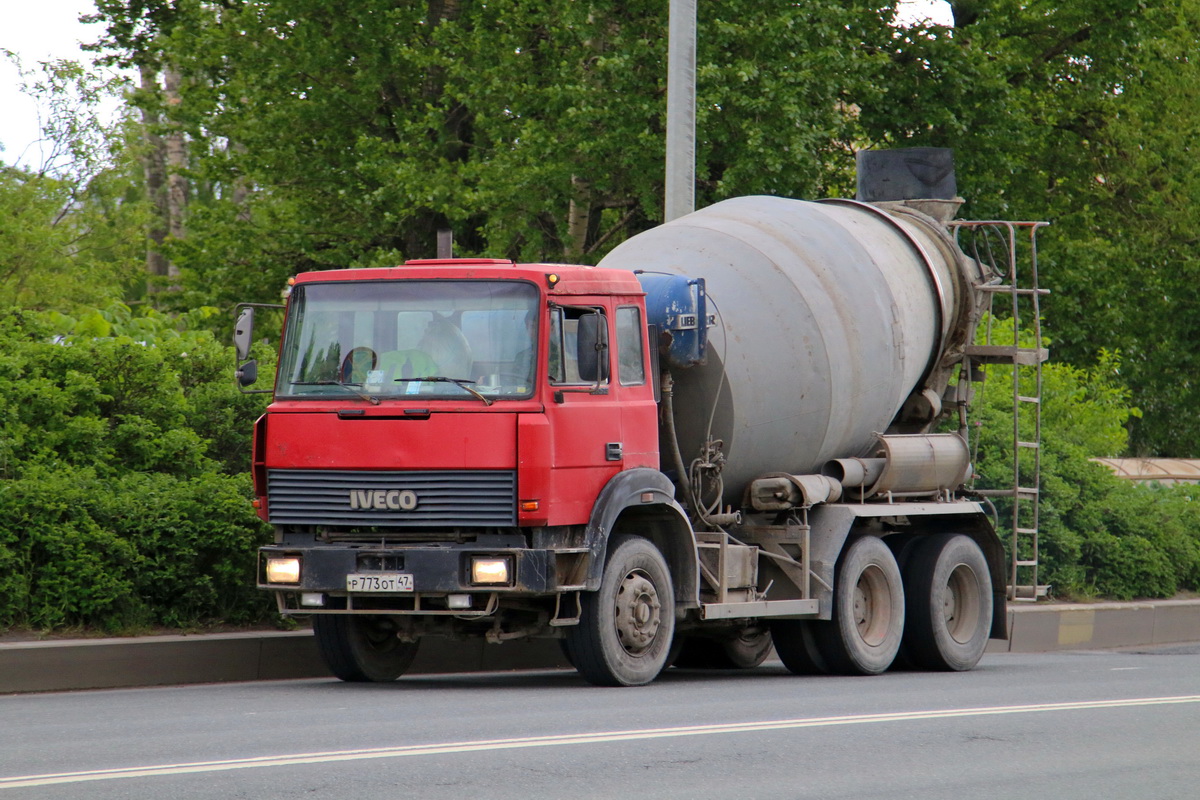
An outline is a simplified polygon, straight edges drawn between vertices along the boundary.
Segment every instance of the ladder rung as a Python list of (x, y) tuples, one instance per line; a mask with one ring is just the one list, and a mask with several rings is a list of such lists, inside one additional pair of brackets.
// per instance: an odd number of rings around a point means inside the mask
[(1033, 602), (1038, 598), (1048, 596), (1049, 592), (1049, 585), (1040, 585), (1036, 586), (1024, 585), (1009, 586), (1010, 592), (1010, 597), (1016, 601)]
[(1015, 533), (1026, 535), (1037, 535), (1040, 529), (1036, 528), (1019, 527), (1015, 529)]
[(1018, 401), (1027, 403), (1038, 404), (1041, 402), (1039, 397), (1025, 396), (1019, 396), (1018, 394), (1017, 399)]
[(965, 348), (965, 354), (982, 363), (1009, 363), (1024, 366), (1034, 366), (1048, 360), (1050, 351), (1046, 348), (1029, 348), (1012, 345), (970, 345)]
[(1016, 446), (1026, 448), (1036, 449), (1040, 448), (1040, 442), (1017, 441)]
[(1027, 499), (1037, 497), (1039, 493), (1038, 488), (1018, 487), (1014, 489), (978, 489), (974, 490), (974, 494), (984, 497), (1011, 497), (1015, 495), (1020, 499)]
[(980, 291), (995, 293), (1004, 293), (1020, 295), (1047, 295), (1051, 293), (1048, 289), (1037, 288), (1015, 287), (1010, 284), (1003, 284), (1001, 285), (984, 285), (977, 287)]
[(1015, 562), (1015, 566), (1020, 567), (1029, 567), (1038, 566), (1039, 562), (1036, 560), (1020, 560)]

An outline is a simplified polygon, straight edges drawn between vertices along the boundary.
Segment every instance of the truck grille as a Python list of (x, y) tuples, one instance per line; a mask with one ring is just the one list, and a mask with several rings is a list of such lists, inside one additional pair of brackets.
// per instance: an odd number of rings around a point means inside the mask
[(440, 471), (436, 472), (313, 470), (268, 470), (268, 505), (270, 522), (274, 524), (385, 527), (510, 526), (516, 523), (515, 497), (516, 487), (515, 473), (511, 471)]

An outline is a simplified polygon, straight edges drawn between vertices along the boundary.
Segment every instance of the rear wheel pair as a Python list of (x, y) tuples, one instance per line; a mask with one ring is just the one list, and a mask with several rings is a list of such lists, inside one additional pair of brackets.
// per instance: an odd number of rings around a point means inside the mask
[(991, 582), (986, 560), (977, 544), (965, 535), (939, 534), (917, 539), (908, 555), (903, 574), (890, 548), (878, 537), (864, 536), (851, 542), (838, 563), (830, 621), (776, 620), (770, 625), (777, 652), (788, 670), (798, 674), (878, 674), (888, 669), (903, 651), (902, 660), (924, 669), (967, 670), (980, 660), (989, 636), (992, 612)]

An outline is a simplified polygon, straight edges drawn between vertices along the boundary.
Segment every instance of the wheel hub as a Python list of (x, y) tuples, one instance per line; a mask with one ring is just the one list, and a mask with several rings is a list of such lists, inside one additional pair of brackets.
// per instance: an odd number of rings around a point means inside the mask
[(623, 580), (617, 594), (614, 615), (618, 637), (624, 649), (631, 654), (639, 654), (645, 651), (653, 644), (662, 622), (660, 602), (654, 585), (642, 571), (630, 572)]
[(944, 617), (949, 627), (952, 627), (957, 616), (958, 598), (956, 592), (952, 590), (945, 593), (943, 607)]
[(859, 634), (863, 642), (870, 646), (879, 646), (887, 638), (888, 628), (891, 612), (890, 595), (888, 594), (886, 577), (878, 567), (872, 566), (863, 571), (855, 587), (853, 595), (853, 618)]
[(399, 648), (401, 644), (399, 637), (399, 632), (394, 624), (386, 620), (369, 620), (364, 623), (363, 630), (365, 642), (370, 649), (376, 652), (383, 653), (391, 652)]
[(980, 623), (981, 604), (979, 598), (980, 586), (979, 579), (967, 564), (959, 564), (951, 571), (943, 597), (943, 612), (947, 631), (956, 642), (964, 644), (972, 640)]

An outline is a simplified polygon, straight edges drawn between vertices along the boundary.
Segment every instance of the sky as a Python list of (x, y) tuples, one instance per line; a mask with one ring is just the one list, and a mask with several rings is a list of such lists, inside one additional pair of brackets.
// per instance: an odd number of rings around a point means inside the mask
[[(78, 22), (79, 15), (94, 11), (93, 0), (0, 0), (4, 7), (3, 26), (0, 30), (0, 48), (17, 52), (26, 69), (37, 66), (39, 61), (61, 58), (88, 60), (91, 56), (78, 50), (80, 42), (99, 39), (100, 25), (87, 26)], [(37, 141), (40, 137), (38, 105), (18, 90), (20, 79), (15, 67), (6, 59), (0, 58), (0, 146), (0, 162), (38, 169), (43, 160)], [(950, 9), (945, 0), (899, 0), (900, 13), (904, 19), (930, 18), (942, 24), (950, 24)]]
[[(92, 0), (1, 0), (3, 23), (0, 27), (0, 49), (17, 52), (26, 70), (36, 67), (39, 61), (61, 58), (85, 60), (91, 56), (79, 51), (79, 42), (99, 39), (100, 25), (89, 26), (78, 23), (78, 15), (95, 11)], [(39, 168), (42, 160), (37, 141), (40, 136), (38, 106), (33, 100), (19, 91), (20, 76), (10, 60), (0, 57), (0, 144), (4, 149), (0, 154), (0, 162)]]

